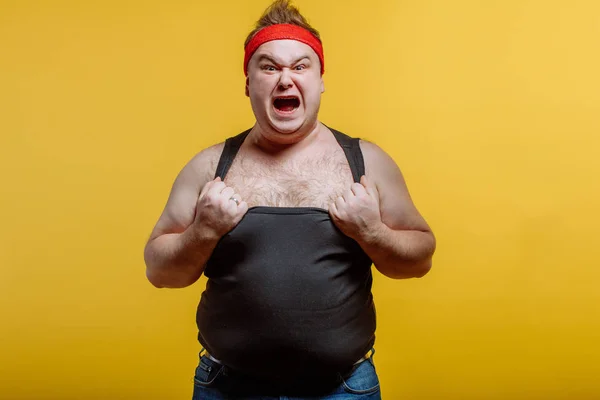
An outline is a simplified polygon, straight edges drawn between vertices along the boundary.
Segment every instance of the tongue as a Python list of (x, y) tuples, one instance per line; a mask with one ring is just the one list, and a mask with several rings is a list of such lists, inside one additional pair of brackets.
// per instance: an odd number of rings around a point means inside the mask
[(296, 108), (297, 104), (298, 103), (296, 99), (277, 99), (275, 102), (275, 107), (280, 110), (286, 112), (292, 111)]

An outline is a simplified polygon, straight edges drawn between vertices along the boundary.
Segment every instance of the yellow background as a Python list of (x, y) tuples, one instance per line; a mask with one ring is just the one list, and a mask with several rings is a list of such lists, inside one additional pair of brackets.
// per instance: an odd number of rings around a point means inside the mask
[[(420, 280), (392, 281), (376, 273), (374, 291), (378, 312), (377, 364), (385, 399), (600, 399), (600, 276), (599, 225), (600, 187), (600, 2), (577, 0), (344, 1), (300, 0), (295, 2), (323, 36), (326, 58), (326, 86), (320, 120), (349, 134), (373, 140), (391, 154), (403, 170), (415, 202), (436, 233), (439, 244), (431, 274)], [(156, 290), (144, 279), (143, 246), (164, 205), (175, 174), (199, 150), (251, 126), (253, 117), (244, 89), (242, 42), (269, 1), (1, 1), (0, 6), (0, 268), (0, 399), (190, 399), (197, 356), (195, 309), (205, 280), (183, 290)]]

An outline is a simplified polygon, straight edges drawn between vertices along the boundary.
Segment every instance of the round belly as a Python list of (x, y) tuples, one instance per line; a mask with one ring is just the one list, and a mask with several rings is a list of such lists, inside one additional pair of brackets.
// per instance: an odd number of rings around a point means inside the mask
[(307, 372), (342, 370), (350, 366), (367, 352), (373, 344), (375, 328), (375, 313), (371, 292), (371, 261), (354, 241), (337, 231), (326, 212), (310, 209), (300, 215), (297, 209), (259, 209), (246, 215), (239, 225), (220, 241), (207, 265), (205, 274), (209, 279), (198, 308), (197, 317), (200, 342), (212, 355), (230, 367), (255, 375), (274, 377)]
[(358, 294), (345, 303), (333, 308), (325, 309), (291, 309), (241, 296), (213, 296), (208, 290), (203, 296), (198, 309), (197, 319), (200, 342), (212, 355), (228, 366), (246, 373), (263, 377), (279, 377), (284, 378), (308, 371), (315, 373), (342, 371), (350, 366), (367, 352), (373, 344), (375, 328), (375, 312), (370, 294)]

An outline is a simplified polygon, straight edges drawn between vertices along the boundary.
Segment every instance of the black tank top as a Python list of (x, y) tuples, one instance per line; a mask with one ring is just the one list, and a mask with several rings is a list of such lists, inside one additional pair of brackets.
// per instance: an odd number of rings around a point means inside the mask
[[(277, 207), (257, 206), (250, 208), (238, 225), (220, 240), (208, 261), (204, 272), (208, 280), (197, 310), (197, 323), (200, 343), (214, 357), (230, 368), (252, 376), (274, 379), (284, 379), (301, 376), (312, 376), (347, 370), (373, 346), (375, 339), (376, 318), (371, 289), (372, 284), (371, 261), (356, 241), (346, 236), (336, 227), (325, 209), (313, 207)], [(345, 152), (355, 183), (364, 173), (364, 163), (358, 139), (330, 129)], [(250, 129), (234, 137), (227, 139), (215, 175), (223, 180)]]

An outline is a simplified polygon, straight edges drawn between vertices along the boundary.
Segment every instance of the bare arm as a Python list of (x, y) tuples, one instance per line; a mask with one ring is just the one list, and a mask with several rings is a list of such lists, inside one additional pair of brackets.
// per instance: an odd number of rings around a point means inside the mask
[(392, 278), (399, 278), (422, 277), (430, 270), (436, 245), (435, 238), (430, 228), (413, 203), (404, 179), (400, 170), (392, 158), (375, 144), (362, 141), (361, 146), (365, 159), (366, 171), (373, 182), (379, 197), (379, 206), (382, 223), (373, 227), (372, 234), (364, 239), (362, 245), (373, 261), (377, 269), (383, 274)]
[(149, 241), (145, 249), (146, 275), (149, 281), (158, 288), (180, 288), (188, 286), (196, 282), (203, 273), (206, 263), (220, 238), (208, 235), (204, 236), (194, 236), (188, 230), (180, 233), (169, 233), (163, 234)]
[(157, 287), (179, 288), (191, 285), (201, 276), (207, 262), (220, 239), (238, 224), (248, 209), (246, 202), (241, 200), (239, 195), (218, 178), (212, 179), (215, 162), (222, 150), (222, 146), (216, 145), (200, 153), (185, 166), (176, 178), (165, 208), (151, 235), (144, 252), (144, 256), (147, 268), (146, 273), (148, 280)]
[(146, 274), (149, 281), (157, 287), (183, 287), (193, 284), (202, 274), (205, 264), (219, 239), (208, 232), (198, 232), (188, 229), (194, 220), (197, 202), (202, 188), (210, 179), (211, 159), (215, 157), (211, 150), (207, 149), (197, 155), (187, 163), (175, 179), (166, 205), (161, 216), (155, 226), (145, 247), (144, 254), (146, 265)]
[(344, 233), (356, 240), (373, 261), (374, 265), (382, 274), (395, 279), (422, 277), (429, 271), (432, 265), (432, 258), (436, 245), (435, 238), (428, 225), (416, 208), (412, 201), (400, 170), (394, 161), (384, 151), (374, 144), (361, 141), (361, 148), (365, 159), (366, 177), (362, 177), (360, 184), (354, 183), (349, 190), (332, 205), (333, 220)]

